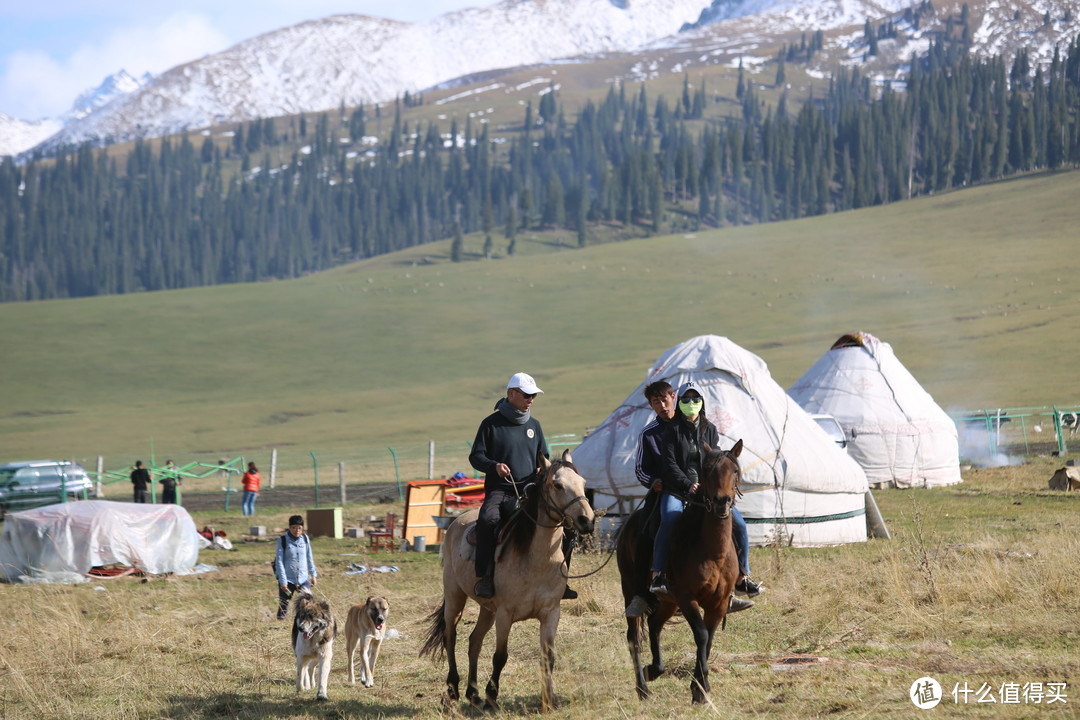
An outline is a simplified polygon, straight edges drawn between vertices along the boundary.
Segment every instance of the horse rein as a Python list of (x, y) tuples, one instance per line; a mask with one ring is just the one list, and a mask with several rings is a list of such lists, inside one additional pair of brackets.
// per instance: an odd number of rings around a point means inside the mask
[[(735, 467), (735, 496), (729, 504), (729, 508), (734, 507), (736, 499), (743, 496), (741, 489), (741, 485), (742, 471), (737, 460), (731, 456), (730, 451), (719, 451), (719, 457), (713, 462), (709, 463), (710, 465), (722, 463), (725, 459), (730, 459)], [(701, 507), (710, 514), (714, 514), (714, 504), (710, 497), (703, 500), (697, 500), (693, 498), (688, 498), (686, 502), (690, 505)]]
[[(536, 526), (551, 529), (562, 526), (569, 527), (573, 524), (565, 512), (574, 504), (583, 501), (587, 504), (589, 500), (584, 496), (576, 496), (566, 503), (561, 509), (550, 504), (546, 499), (542, 491), (538, 488), (541, 493), (538, 499), (545, 509), (546, 513), (549, 517), (555, 517), (551, 511), (558, 513), (559, 522), (554, 525), (548, 525), (541, 523), (539, 517), (532, 517), (524, 508), (521, 495), (511, 473), (507, 477), (514, 489), (518, 500), (518, 504), (522, 511)], [(544, 474), (552, 474), (561, 462), (556, 460)], [(526, 483), (525, 489), (530, 485), (538, 486), (542, 483)]]

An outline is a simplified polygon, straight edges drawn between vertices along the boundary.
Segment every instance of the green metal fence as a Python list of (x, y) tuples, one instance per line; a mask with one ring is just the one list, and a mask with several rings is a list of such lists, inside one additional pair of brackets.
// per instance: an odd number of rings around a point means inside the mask
[(957, 426), (960, 443), (961, 461), (978, 462), (987, 458), (1001, 462), (1036, 454), (1063, 456), (1069, 452), (1069, 445), (1080, 449), (1080, 406), (1051, 406), (1026, 408), (997, 408), (953, 413), (952, 417)]
[[(470, 476), (475, 474), (468, 461), (471, 443), (464, 441), (430, 441), (425, 443), (376, 447), (358, 447), (348, 450), (307, 450), (275, 447), (262, 453), (212, 461), (198, 460), (171, 468), (151, 462), (147, 467), (153, 477), (150, 502), (158, 501), (158, 481), (165, 472), (173, 472), (181, 479), (216, 479), (212, 491), (221, 490), (224, 509), (229, 510), (232, 495), (240, 490), (238, 479), (250, 460), (259, 467), (264, 490), (277, 486), (314, 487), (316, 508), (324, 499), (336, 504), (340, 498), (339, 489), (342, 485), (393, 485), (398, 500), (404, 500), (406, 483), (416, 480), (448, 478), (460, 471)], [(107, 497), (130, 497), (130, 466), (104, 471), (105, 460), (98, 458), (99, 471), (87, 472), (100, 483), (102, 494)], [(553, 457), (568, 448), (576, 447), (583, 440), (580, 435), (558, 434), (546, 438)], [(182, 504), (182, 482), (177, 488), (177, 502)], [(82, 464), (89, 468), (94, 464), (83, 459)], [(208, 490), (204, 481), (202, 491)]]

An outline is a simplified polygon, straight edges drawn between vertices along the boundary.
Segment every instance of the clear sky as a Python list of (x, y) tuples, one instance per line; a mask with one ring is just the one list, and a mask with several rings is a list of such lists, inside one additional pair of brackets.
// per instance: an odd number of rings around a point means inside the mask
[(451, 10), (496, 4), (493, 0), (0, 0), (0, 114), (30, 120), (63, 114), (82, 91), (97, 86), (108, 75), (123, 69), (136, 76), (148, 71), (156, 74), (174, 66), (213, 53), (256, 35), (307, 20), (335, 14), (355, 13), (415, 22), (426, 21)]

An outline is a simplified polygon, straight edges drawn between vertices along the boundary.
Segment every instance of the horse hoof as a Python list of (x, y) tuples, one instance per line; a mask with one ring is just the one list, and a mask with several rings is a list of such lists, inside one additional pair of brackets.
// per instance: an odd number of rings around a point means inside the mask
[(496, 699), (492, 698), (488, 698), (485, 702), (483, 708), (485, 711), (498, 712), (500, 708), (498, 703)]
[(642, 687), (637, 687), (637, 693), (639, 700), (644, 701), (649, 699), (651, 695), (650, 691), (646, 688)]
[(645, 672), (646, 680), (650, 682), (655, 680), (661, 676), (664, 672), (663, 668), (657, 668), (651, 665), (645, 668)]
[(328, 696), (323, 694), (319, 694), (321, 695), (317, 695), (316, 700), (320, 702), (327, 701), (329, 700)]

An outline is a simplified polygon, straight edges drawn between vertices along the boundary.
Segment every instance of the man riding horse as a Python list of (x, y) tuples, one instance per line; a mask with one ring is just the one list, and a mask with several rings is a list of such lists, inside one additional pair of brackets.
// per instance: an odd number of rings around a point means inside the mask
[[(496, 403), (494, 412), (482, 421), (476, 434), (469, 458), (471, 466), (485, 474), (485, 496), (476, 524), (476, 544), (475, 567), (478, 580), (473, 591), (479, 598), (492, 598), (495, 593), (494, 581), (496, 533), (501, 520), (510, 516), (516, 508), (524, 488), (537, 474), (539, 457), (550, 458), (541, 425), (531, 414), (531, 407), (536, 396), (543, 393), (531, 375), (521, 372), (513, 375), (507, 384), (506, 395)], [(564, 534), (563, 547), (567, 572), (573, 543), (572, 532)], [(578, 594), (566, 586), (563, 599), (574, 599)]]

